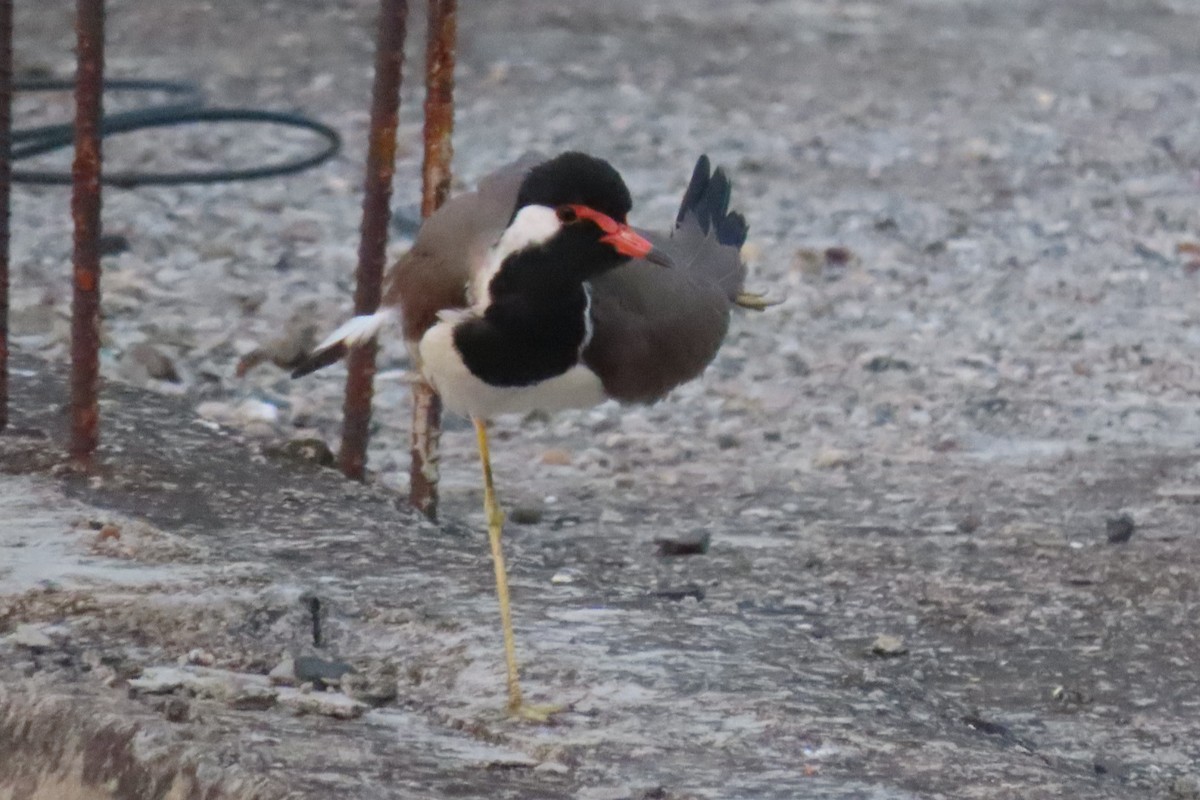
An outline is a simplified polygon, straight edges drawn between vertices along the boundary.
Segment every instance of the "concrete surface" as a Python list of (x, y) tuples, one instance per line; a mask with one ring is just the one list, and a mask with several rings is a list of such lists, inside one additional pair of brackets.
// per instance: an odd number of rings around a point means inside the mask
[[(69, 236), (62, 191), (18, 189), (14, 209), (15, 429), (0, 439), (0, 678), (1, 798), (78, 789), (102, 796), (740, 798), (1193, 798), (1200, 796), (1196, 512), (1200, 497), (1196, 282), (1200, 277), (1199, 9), (1188, 2), (656, 2), (479, 4), (463, 11), (456, 168), (463, 183), (526, 149), (587, 148), (612, 158), (632, 184), (638, 224), (667, 223), (695, 155), (707, 150), (735, 176), (735, 203), (750, 219), (754, 283), (785, 300), (768, 314), (741, 316), (709, 375), (658, 406), (497, 422), (495, 451), (501, 500), (536, 522), (508, 530), (519, 645), (531, 694), (572, 707), (550, 728), (501, 719), (502, 671), (472, 438), (459, 422), (446, 435), (444, 524), (435, 528), (396, 507), (404, 485), (405, 360), (393, 347), (383, 361), (367, 488), (278, 454), (290, 438), (336, 439), (341, 372), (293, 383), (268, 364), (238, 375), (238, 361), (291, 348), (345, 314), (356, 233), (373, 2), (171, 5), (134, 0), (112, 4), (110, 66), (122, 75), (195, 75), (218, 101), (300, 106), (337, 124), (352, 144), (344, 158), (301, 179), (248, 186), (108, 193), (104, 219), (130, 246), (106, 262), (104, 443), (99, 473), (79, 476), (60, 464), (62, 383), (56, 360), (64, 352)], [(339, 690), (304, 694), (263, 678), (290, 654), (342, 661), (397, 697), (367, 711)], [(69, 2), (18, 7), (18, 64), (55, 71), (70, 63)], [(176, 141), (113, 143), (110, 156), (137, 161), (208, 158), (203, 135), (184, 131)], [(399, 163), (398, 235), (414, 200), (415, 148)], [(655, 541), (708, 533), (708, 554), (663, 558)], [(415, 143), (419, 95), (409, 82), (402, 135)], [(245, 133), (244, 157), (272, 152), (274, 135)], [(52, 116), (62, 102), (22, 99), (25, 114)]]

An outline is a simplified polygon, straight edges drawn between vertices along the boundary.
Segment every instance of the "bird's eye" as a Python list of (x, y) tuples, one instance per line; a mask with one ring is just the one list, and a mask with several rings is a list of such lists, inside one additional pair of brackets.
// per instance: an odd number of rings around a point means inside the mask
[(574, 222), (577, 218), (577, 213), (571, 206), (561, 206), (557, 208), (557, 215), (560, 221), (567, 223)]

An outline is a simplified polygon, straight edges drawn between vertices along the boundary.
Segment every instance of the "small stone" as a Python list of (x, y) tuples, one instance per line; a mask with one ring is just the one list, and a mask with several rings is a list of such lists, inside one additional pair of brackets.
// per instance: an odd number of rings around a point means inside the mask
[(245, 424), (254, 423), (266, 423), (273, 424), (278, 421), (280, 412), (276, 405), (264, 401), (253, 399), (247, 399), (238, 405), (236, 409), (236, 416), (239, 421)]
[(199, 648), (196, 648), (189, 651), (186, 658), (186, 663), (203, 666), (211, 666), (215, 661), (215, 657), (210, 653)]
[(305, 437), (290, 440), (282, 445), (277, 452), (282, 457), (297, 461), (314, 464), (323, 467), (331, 467), (335, 465), (336, 459), (330, 448), (323, 440), (313, 437)]
[(132, 691), (141, 694), (165, 694), (173, 692), (179, 689), (189, 677), (188, 673), (180, 669), (165, 667), (153, 667), (144, 670), (141, 677), (129, 680), (128, 685)]
[(534, 772), (546, 774), (563, 775), (569, 774), (570, 770), (566, 765), (553, 761), (545, 761), (534, 767)]
[(727, 450), (736, 448), (740, 445), (740, 441), (735, 435), (726, 433), (717, 436), (716, 443), (720, 450)]
[(285, 656), (268, 674), (269, 679), (273, 684), (290, 686), (295, 684), (296, 680), (294, 659), (290, 656)]
[(569, 466), (572, 462), (572, 456), (568, 451), (561, 449), (549, 449), (542, 453), (541, 462), (546, 465), (559, 466)]
[(280, 704), (291, 709), (299, 714), (317, 714), (338, 719), (354, 719), (360, 717), (371, 707), (340, 692), (305, 692), (301, 689), (284, 688), (279, 690), (278, 700)]
[(842, 246), (832, 246), (825, 249), (824, 254), (824, 259), (829, 265), (840, 266), (846, 266), (855, 260), (856, 256), (849, 248)]
[(900, 638), (888, 635), (881, 635), (876, 638), (871, 647), (871, 652), (876, 655), (885, 658), (891, 658), (901, 656), (907, 654), (908, 650)]
[(981, 519), (977, 514), (971, 513), (959, 520), (955, 527), (959, 533), (967, 534), (974, 533), (983, 524)]
[(229, 707), (240, 710), (264, 710), (273, 707), (277, 700), (277, 690), (273, 687), (254, 684), (238, 684), (226, 699), (226, 703)]
[(191, 707), (188, 701), (179, 697), (170, 697), (165, 700), (162, 707), (162, 712), (167, 721), (175, 723), (180, 723), (187, 722), (190, 718)]
[(31, 335), (48, 335), (53, 333), (60, 316), (58, 308), (51, 302), (44, 301), (25, 305), (15, 304), (9, 314), (9, 322), (11, 331), (14, 336)]
[(866, 371), (877, 373), (892, 370), (896, 370), (908, 372), (913, 369), (912, 364), (904, 360), (885, 354), (881, 354), (872, 357), (865, 361), (863, 367)]
[(155, 347), (147, 343), (138, 343), (133, 345), (125, 352), (123, 359), (128, 361), (133, 368), (143, 371), (149, 378), (176, 383), (180, 382), (180, 378), (171, 359)]
[(846, 451), (834, 448), (823, 448), (814, 456), (813, 463), (814, 466), (821, 469), (833, 469), (847, 467), (854, 463), (855, 457), (850, 453)]
[(571, 584), (577, 582), (580, 576), (580, 572), (572, 568), (568, 568), (556, 572), (551, 578), (551, 583), (557, 585)]
[(657, 546), (657, 555), (665, 557), (671, 557), (695, 555), (702, 555), (708, 553), (711, 537), (710, 532), (704, 531), (686, 534), (672, 538), (658, 538), (654, 541)]
[(1200, 781), (1186, 776), (1179, 776), (1171, 784), (1168, 791), (1168, 800), (1200, 800)]
[(1132, 537), (1136, 528), (1135, 523), (1131, 515), (1126, 512), (1116, 517), (1106, 519), (1106, 533), (1108, 542), (1116, 544), (1128, 542)]
[(1155, 495), (1161, 498), (1184, 504), (1200, 504), (1200, 487), (1192, 486), (1167, 486), (1155, 489)]
[(311, 683), (329, 686), (338, 686), (343, 676), (354, 671), (350, 665), (344, 662), (327, 660), (310, 656), (302, 656), (294, 660), (294, 673), (297, 681), (304, 683)]
[(599, 521), (603, 524), (623, 524), (626, 520), (625, 516), (615, 509), (609, 508), (603, 508), (599, 516)]
[(508, 515), (508, 520), (517, 525), (535, 525), (541, 522), (544, 516), (544, 508), (534, 505), (525, 505), (512, 508)]
[(36, 651), (50, 649), (54, 645), (53, 640), (38, 627), (30, 624), (22, 624), (17, 626), (11, 638), (15, 645)]
[(975, 713), (971, 713), (961, 717), (961, 721), (973, 729), (987, 735), (1009, 736), (1011, 732), (1009, 728), (1003, 724), (986, 719)]
[(389, 662), (380, 662), (360, 672), (352, 672), (344, 676), (341, 681), (342, 691), (351, 698), (375, 707), (384, 705), (396, 699), (398, 695), (398, 678), (396, 666)]
[(677, 602), (687, 599), (693, 599), (699, 602), (705, 599), (706, 594), (703, 588), (693, 583), (682, 586), (661, 589), (652, 592), (652, 596)]

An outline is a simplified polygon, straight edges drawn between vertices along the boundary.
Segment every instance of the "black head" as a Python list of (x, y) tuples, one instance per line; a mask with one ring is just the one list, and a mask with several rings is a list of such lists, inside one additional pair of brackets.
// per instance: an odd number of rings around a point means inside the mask
[(519, 188), (515, 212), (528, 205), (541, 205), (553, 208), (575, 204), (587, 206), (609, 216), (618, 222), (625, 222), (632, 205), (629, 191), (619, 173), (607, 161), (579, 152), (566, 152), (531, 169)]

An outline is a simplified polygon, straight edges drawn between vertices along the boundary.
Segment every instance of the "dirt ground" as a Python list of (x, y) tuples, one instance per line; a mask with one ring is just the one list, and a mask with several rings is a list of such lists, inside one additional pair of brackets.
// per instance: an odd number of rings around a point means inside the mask
[[(394, 345), (381, 362), (367, 487), (288, 455), (289, 440), (337, 441), (342, 368), (294, 383), (269, 362), (237, 375), (247, 356), (287, 354), (338, 322), (349, 310), (371, 62), (373, 2), (171, 4), (126, 0), (109, 6), (109, 74), (198, 79), (212, 102), (301, 109), (339, 127), (348, 142), (343, 157), (302, 177), (258, 184), (106, 193), (105, 226), (129, 245), (106, 260), (102, 468), (84, 477), (60, 465), (70, 235), (64, 190), (16, 187), (13, 216), (14, 429), (0, 440), (0, 708), (11, 719), (64, 713), (82, 739), (109, 723), (156, 743), (121, 759), (224, 786), (225, 796), (697, 798), (1200, 798), (1200, 560), (1195, 513), (1200, 494), (1196, 281), (1200, 281), (1200, 7), (1182, 0), (1084, 2), (553, 2), (462, 3), (455, 168), (461, 186), (526, 150), (584, 149), (610, 158), (630, 182), (638, 225), (668, 225), (696, 155), (706, 151), (734, 177), (734, 204), (750, 219), (752, 284), (783, 301), (767, 313), (741, 315), (707, 376), (657, 406), (497, 421), (495, 455), (501, 499), (529, 523), (508, 526), (518, 642), (530, 694), (570, 706), (549, 728), (503, 720), (503, 672), (472, 436), (460, 420), (448, 424), (441, 525), (422, 522), (396, 503), (406, 488), (407, 362)], [(266, 158), (305, 143), (270, 131), (181, 131), (111, 143), (107, 158), (123, 165)], [(298, 715), (303, 699), (256, 683), (288, 654), (343, 662), (397, 694), (368, 709), (341, 691), (315, 692), (330, 707)], [(414, 3), (396, 192), (395, 253), (404, 248), (418, 198), (421, 4)], [(17, 68), (65, 74), (71, 66), (71, 3), (47, 2), (17, 8)], [(20, 98), (21, 119), (49, 118), (69, 107), (55, 96)], [(668, 558), (657, 542), (706, 536), (707, 553)], [(0, 790), (33, 774), (0, 757)], [(147, 689), (171, 668), (186, 673), (184, 684)], [(30, 733), (5, 745), (29, 753)]]

